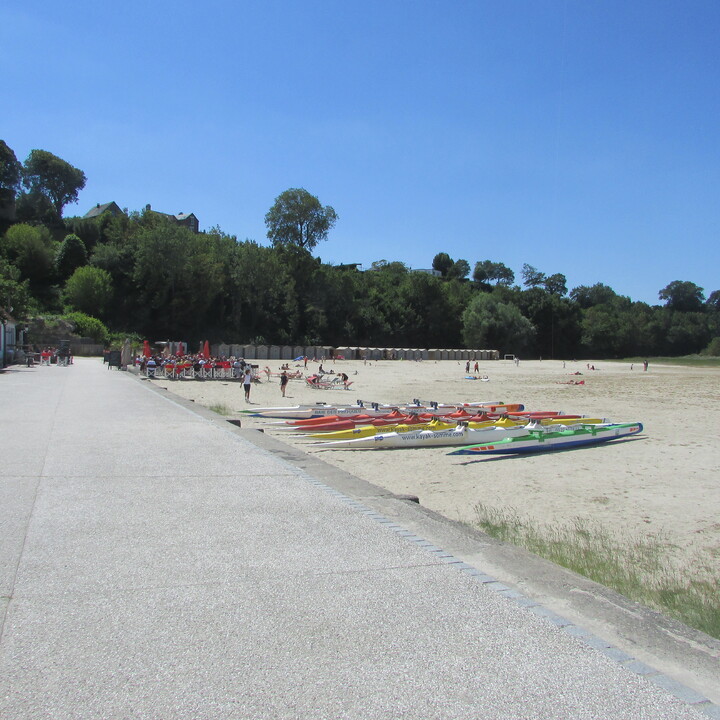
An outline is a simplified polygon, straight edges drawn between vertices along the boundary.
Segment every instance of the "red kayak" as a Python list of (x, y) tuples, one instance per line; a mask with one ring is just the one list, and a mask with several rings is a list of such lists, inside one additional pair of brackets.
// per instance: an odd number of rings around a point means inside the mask
[(415, 415), (405, 416), (402, 415), (391, 418), (373, 418), (369, 420), (359, 421), (355, 418), (345, 418), (341, 420), (319, 425), (294, 427), (295, 430), (301, 432), (332, 432), (344, 430), (350, 430), (360, 426), (372, 425), (376, 427), (382, 427), (399, 424), (411, 425), (418, 424), (425, 424), (430, 421)]

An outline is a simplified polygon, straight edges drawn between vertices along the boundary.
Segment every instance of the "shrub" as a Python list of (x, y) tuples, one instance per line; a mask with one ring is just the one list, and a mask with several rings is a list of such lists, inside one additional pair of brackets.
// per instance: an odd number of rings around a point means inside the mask
[(71, 323), (74, 327), (74, 333), (82, 337), (88, 337), (92, 339), (97, 343), (107, 345), (109, 341), (109, 332), (107, 328), (101, 321), (82, 312), (74, 312), (63, 315), (63, 318)]
[(703, 355), (715, 357), (720, 357), (720, 337), (714, 337), (710, 342), (707, 347), (703, 350), (701, 354)]
[(113, 293), (111, 276), (108, 272), (102, 269), (90, 266), (84, 266), (79, 268), (71, 275), (66, 284), (63, 296), (66, 302), (74, 309), (84, 313), (91, 312), (101, 314), (111, 302)]

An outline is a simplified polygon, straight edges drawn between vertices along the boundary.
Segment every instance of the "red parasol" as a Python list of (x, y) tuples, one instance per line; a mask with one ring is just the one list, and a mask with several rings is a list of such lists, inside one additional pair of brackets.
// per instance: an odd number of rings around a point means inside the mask
[(143, 342), (143, 353), (144, 357), (150, 357), (152, 356), (152, 352), (151, 350), (149, 341), (145, 340)]
[(203, 350), (203, 354), (206, 360), (210, 358), (210, 348), (209, 341), (206, 340), (204, 344)]

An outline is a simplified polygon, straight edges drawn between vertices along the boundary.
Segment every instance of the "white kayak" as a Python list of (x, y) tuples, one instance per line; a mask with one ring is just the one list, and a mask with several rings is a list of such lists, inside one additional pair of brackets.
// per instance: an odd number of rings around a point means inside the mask
[(635, 435), (643, 431), (643, 424), (639, 423), (610, 423), (603, 425), (572, 426), (564, 428), (545, 428), (541, 431), (536, 428), (526, 430), (524, 436), (507, 437), (497, 441), (487, 441), (462, 447), (449, 453), (468, 455), (527, 453), (566, 449), (610, 441)]

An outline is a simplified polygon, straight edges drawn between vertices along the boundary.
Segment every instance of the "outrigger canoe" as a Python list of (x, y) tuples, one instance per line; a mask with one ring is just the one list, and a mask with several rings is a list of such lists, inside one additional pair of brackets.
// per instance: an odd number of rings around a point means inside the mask
[(584, 425), (580, 427), (553, 431), (548, 431), (548, 427), (528, 429), (524, 435), (509, 437), (493, 442), (487, 442), (465, 446), (447, 454), (481, 455), (526, 453), (565, 449), (606, 442), (635, 435), (643, 431), (643, 423), (612, 423), (604, 425)]
[(469, 404), (447, 404), (414, 402), (405, 404), (391, 405), (358, 401), (355, 405), (333, 405), (322, 403), (311, 405), (301, 405), (285, 407), (268, 407), (250, 408), (240, 411), (242, 414), (269, 419), (308, 419), (324, 417), (335, 415), (349, 417), (360, 414), (368, 414), (378, 416), (394, 410), (398, 410), (404, 413), (421, 413), (425, 412), (437, 415), (455, 411), (461, 408), (469, 409), (477, 413), (484, 411), (491, 412), (518, 412), (524, 410), (524, 405), (515, 403), (511, 404), (499, 402), (481, 402)]
[[(385, 433), (395, 432), (402, 433), (410, 431), (427, 430), (438, 431), (458, 428), (460, 423), (453, 421), (447, 421), (442, 418), (435, 418), (425, 422), (408, 422), (398, 421), (398, 424), (390, 424), (378, 426), (377, 424), (360, 424), (344, 429), (339, 428), (328, 430), (312, 428), (312, 432), (305, 437), (327, 441), (359, 439)], [(579, 423), (596, 425), (609, 422), (606, 418), (590, 418), (564, 415), (555, 417), (546, 418), (536, 421), (543, 425), (566, 425)], [(469, 429), (480, 429), (493, 426), (508, 427), (527, 427), (527, 421), (506, 418), (494, 420), (490, 419), (478, 422), (470, 421), (464, 423)]]
[(463, 425), (443, 430), (413, 429), (406, 432), (382, 432), (369, 437), (313, 443), (313, 447), (321, 449), (343, 449), (347, 450), (374, 449), (388, 449), (466, 445), (470, 443), (497, 443), (509, 438), (528, 436), (528, 425), (510, 424), (493, 425), (478, 429), (473, 429)]

